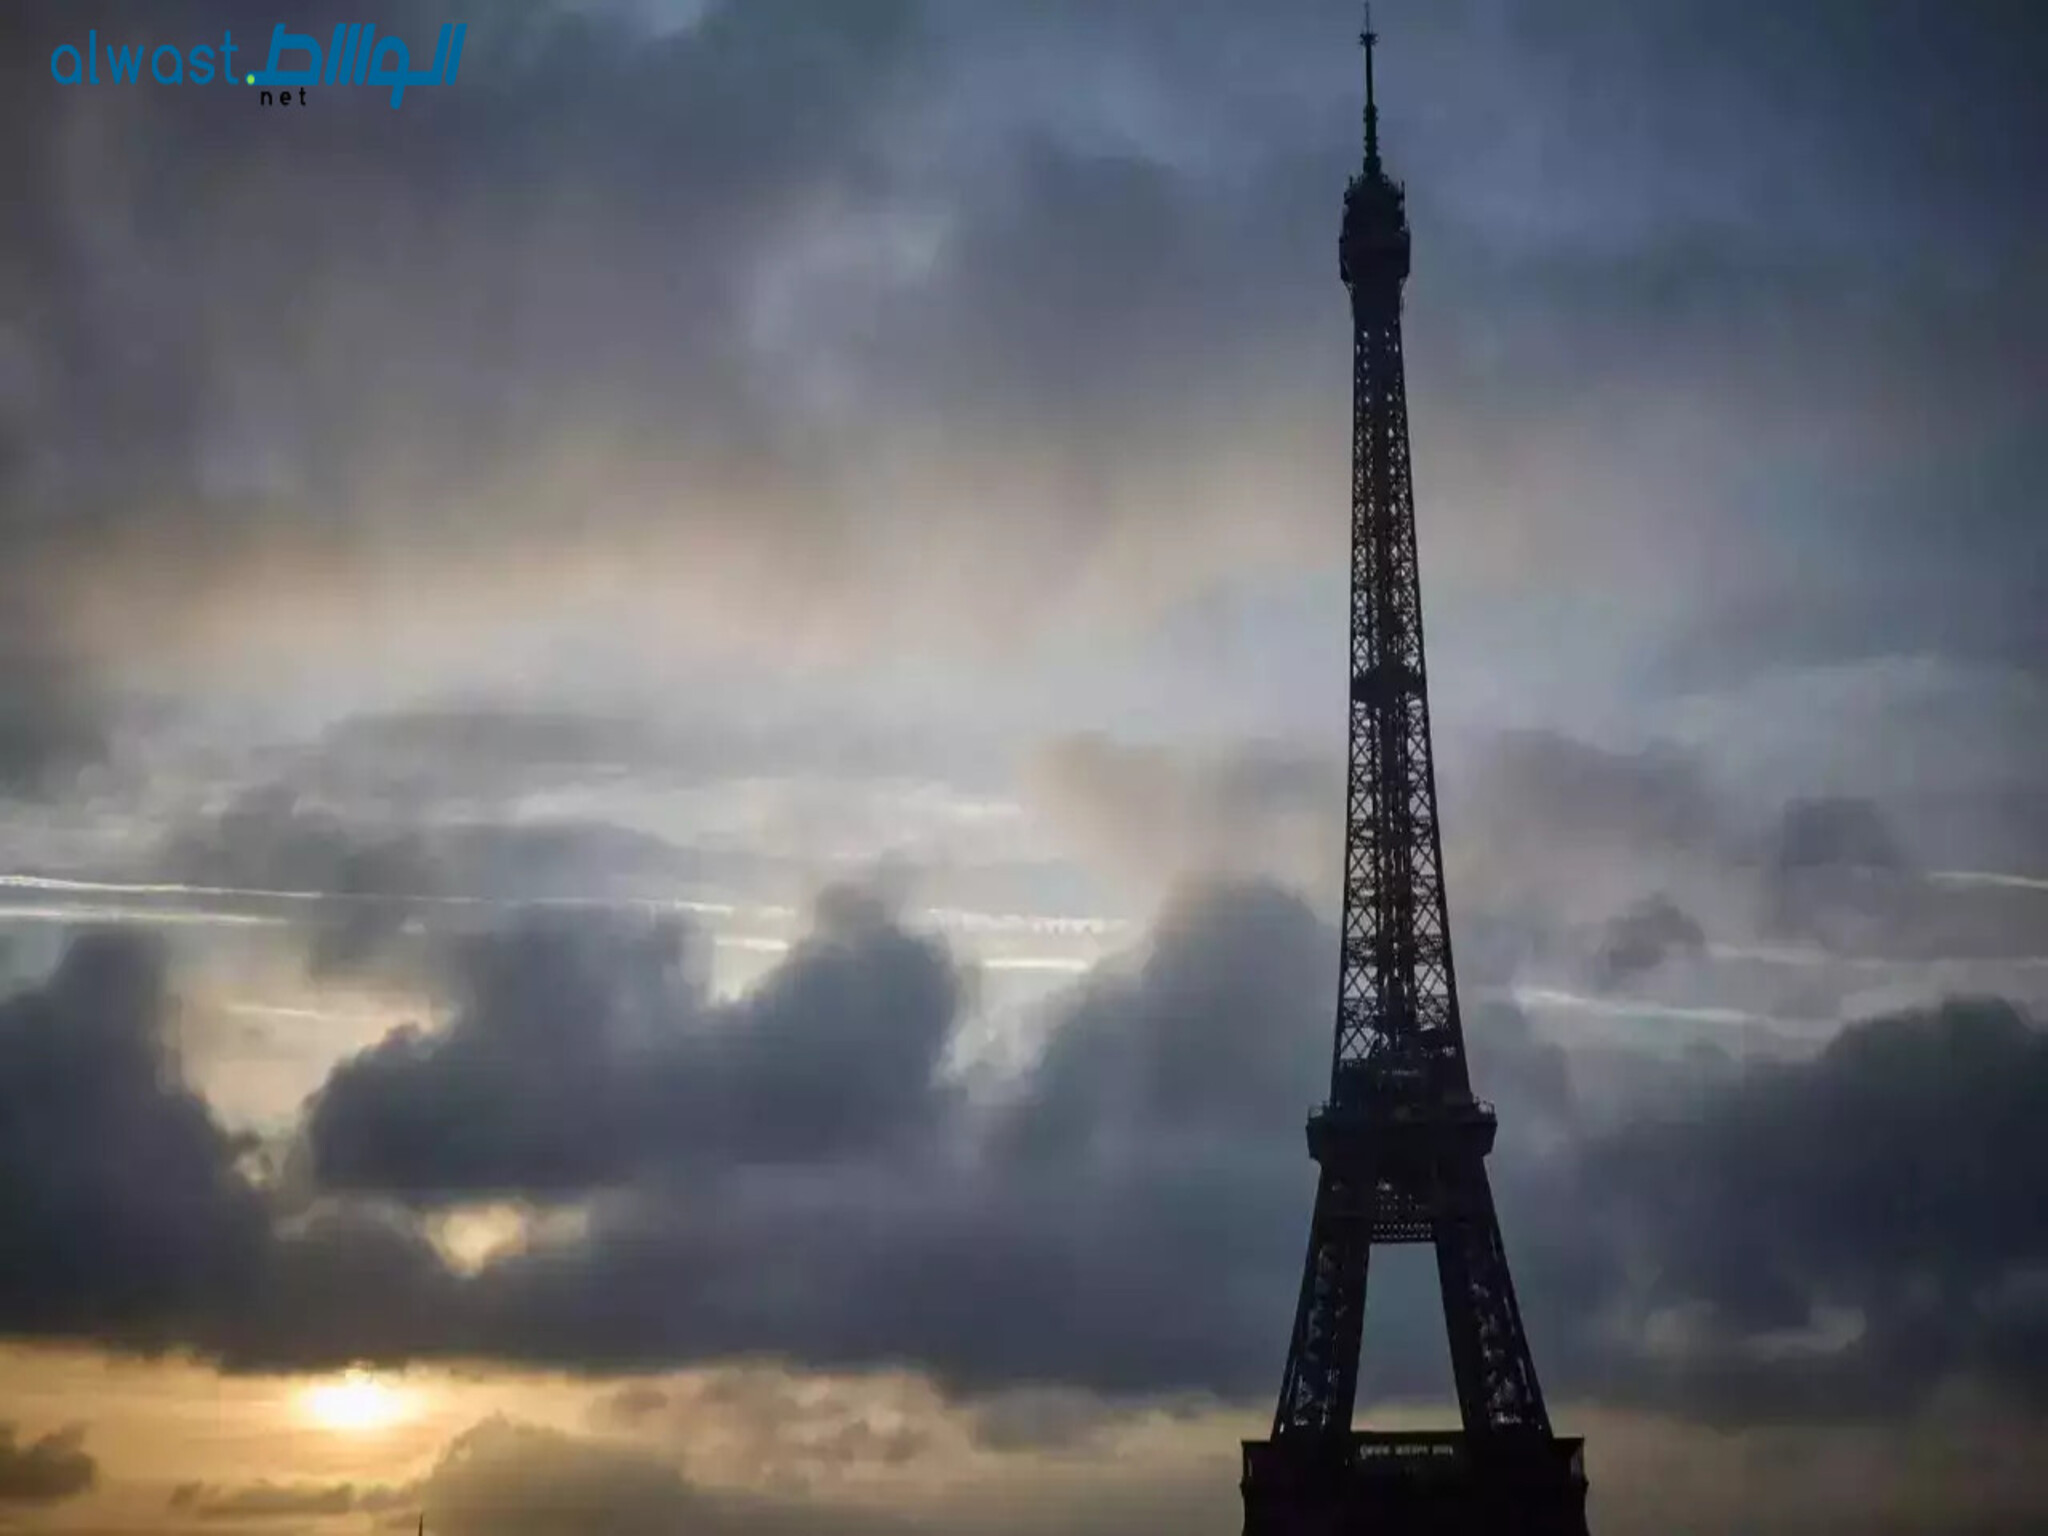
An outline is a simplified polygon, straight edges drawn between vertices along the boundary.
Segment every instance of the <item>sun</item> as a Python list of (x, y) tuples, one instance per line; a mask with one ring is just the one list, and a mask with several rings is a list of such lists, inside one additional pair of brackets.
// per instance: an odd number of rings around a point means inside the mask
[(414, 1407), (409, 1392), (368, 1372), (352, 1370), (338, 1377), (312, 1383), (301, 1392), (300, 1403), (305, 1416), (319, 1427), (341, 1433), (367, 1434), (394, 1426), (409, 1417)]

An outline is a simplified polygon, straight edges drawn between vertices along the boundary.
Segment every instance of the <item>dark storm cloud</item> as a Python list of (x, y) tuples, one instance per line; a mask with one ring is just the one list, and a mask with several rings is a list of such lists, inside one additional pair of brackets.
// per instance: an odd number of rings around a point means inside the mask
[(52, 1432), (23, 1445), (14, 1424), (0, 1422), (0, 1505), (43, 1505), (59, 1503), (90, 1491), (98, 1477), (98, 1466), (93, 1456), (84, 1449), (85, 1428), (75, 1426)]
[(495, 1195), (564, 1196), (624, 1182), (655, 1167), (849, 1159), (919, 1142), (946, 1118), (947, 1099), (935, 1076), (961, 1007), (965, 980), (940, 946), (906, 935), (875, 897), (840, 890), (822, 899), (814, 928), (759, 990), (737, 1005), (712, 1005), (699, 968), (685, 965), (681, 931), (664, 924), (623, 933), (614, 919), (540, 919), (468, 942), (460, 959), (461, 1011), (443, 1032), (399, 1034), (337, 1067), (310, 1110), (306, 1133), (316, 1173), (328, 1186), (396, 1193), (427, 1202)]
[(159, 951), (146, 937), (117, 929), (74, 940), (47, 981), (0, 1004), (0, 1224), (20, 1246), (0, 1277), (0, 1334), (14, 1338), (93, 1338), (118, 1349), (154, 1352), (183, 1345), (232, 1352), (236, 1331), (309, 1326), (323, 1338), (372, 1338), (386, 1311), (416, 1318), (444, 1301), (448, 1284), (418, 1233), (371, 1215), (316, 1213), (280, 1229), (272, 1204), (250, 1179), (246, 1143), (230, 1136), (183, 1080), (166, 1042), (172, 1008)]
[[(2048, 1218), (2037, 1195), (2048, 1183), (2048, 1143), (2038, 1131), (2048, 1113), (2048, 1034), (2004, 1004), (1963, 1002), (1852, 1027), (1811, 1062), (1759, 1068), (1703, 1097), (1687, 1118), (1643, 1121), (1587, 1148), (1587, 1193), (1624, 1214), (1628, 1241), (1657, 1256), (1652, 1301), (1706, 1303), (1712, 1324), (1695, 1350), (1666, 1368), (1702, 1406), (1732, 1417), (1889, 1414), (1924, 1399), (1947, 1372), (1967, 1373), (2017, 1392), (2036, 1408), (2048, 1401), (2048, 1299), (2038, 1280), (2048, 1251)], [(1787, 1366), (1740, 1340), (1812, 1326), (1821, 1307), (1853, 1308), (1861, 1331), (1851, 1344)]]
[[(1230, 1378), (1267, 1374), (1260, 1328), (1247, 1328), (1249, 1300), (1285, 1295), (1302, 1190), (1300, 1161), (1283, 1143), (1277, 1156), (1243, 1158), (1256, 1110), (1231, 1101), (1228, 1083), (1253, 1084), (1254, 1102), (1293, 1121), (1312, 1095), (1316, 1061), (1299, 1002), (1321, 987), (1292, 962), (1317, 946), (1316, 928), (1290, 899), (1252, 890), (1193, 900), (1167, 924), (1137, 975), (1105, 979), (1076, 1005), (1073, 1038), (1005, 1109), (978, 1151), (879, 1170), (834, 1161), (780, 1171), (735, 1169), (680, 1203), (647, 1188), (595, 1209), (588, 1242), (509, 1260), (478, 1277), (471, 1320), (490, 1330), (488, 1345), (572, 1365), (629, 1365), (654, 1350), (673, 1359), (760, 1352), (843, 1365), (902, 1360), (961, 1387), (1065, 1379), (1138, 1390), (1211, 1385), (1224, 1350)], [(1225, 1245), (1248, 1251), (1242, 1284), (1211, 1289), (1180, 1283)], [(1233, 1042), (1228, 1022), (1262, 1009), (1271, 1020), (1265, 1036)], [(743, 1274), (774, 1275), (774, 1297), (732, 1282)], [(1232, 951), (1226, 941), (1242, 925), (1267, 942)], [(1105, 1310), (1087, 1299), (1105, 1294), (1130, 1300)]]
[[(1095, 1138), (1145, 1145), (1163, 1135), (1228, 1136), (1299, 1116), (1327, 1062), (1327, 1045), (1302, 1027), (1335, 977), (1324, 936), (1299, 899), (1256, 884), (1185, 895), (1162, 915), (1135, 972), (1096, 977), (1073, 992), (1025, 1095), (1002, 1128), (1011, 1155), (1021, 1163), (1090, 1162), (1106, 1149)], [(1264, 1015), (1265, 1027), (1246, 1028), (1240, 1020)]]
[(191, 1336), (196, 1322), (235, 1296), (262, 1255), (267, 1232), (264, 1209), (233, 1168), (240, 1148), (217, 1126), (205, 1102), (180, 1083), (163, 1040), (169, 999), (160, 955), (145, 939), (112, 931), (78, 939), (45, 984), (0, 1003), (0, 1229), (8, 1234), (11, 1258), (0, 1270), (0, 1330), (12, 1335), (91, 1335), (132, 1346), (163, 1346)]

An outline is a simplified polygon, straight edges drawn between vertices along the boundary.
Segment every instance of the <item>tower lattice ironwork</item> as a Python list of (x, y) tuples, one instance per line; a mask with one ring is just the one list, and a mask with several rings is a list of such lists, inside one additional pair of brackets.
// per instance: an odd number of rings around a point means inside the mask
[[(1352, 563), (1348, 805), (1340, 978), (1329, 1099), (1308, 1121), (1308, 1147), (1320, 1170), (1305, 1270), (1271, 1438), (1245, 1443), (1243, 1481), (1246, 1535), (1407, 1531), (1585, 1533), (1582, 1441), (1552, 1435), (1508, 1268), (1485, 1164), (1496, 1134), (1495, 1111), (1471, 1091), (1448, 930), (1426, 680), (1400, 314), (1411, 249), (1404, 190), (1381, 164), (1373, 73), (1375, 35), (1367, 18), (1363, 165), (1345, 193), (1338, 254), (1353, 313)], [(1436, 1254), (1462, 1430), (1442, 1433), (1378, 1434), (1353, 1431), (1370, 1249), (1387, 1243), (1431, 1243)]]

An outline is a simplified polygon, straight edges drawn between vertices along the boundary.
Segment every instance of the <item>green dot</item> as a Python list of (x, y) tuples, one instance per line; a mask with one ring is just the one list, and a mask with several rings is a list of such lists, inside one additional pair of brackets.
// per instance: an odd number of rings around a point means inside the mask
[(245, 83), (252, 85), (254, 84), (254, 77), (253, 72), (249, 74), (245, 75)]

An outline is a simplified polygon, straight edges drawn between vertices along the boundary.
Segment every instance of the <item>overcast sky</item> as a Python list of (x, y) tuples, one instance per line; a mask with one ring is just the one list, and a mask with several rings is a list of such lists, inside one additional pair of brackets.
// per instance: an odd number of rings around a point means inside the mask
[[(1343, 761), (1349, 321), (1334, 246), (1364, 85), (1349, 0), (563, 0), (471, 15), (458, 80), (405, 96), (320, 85), (286, 109), (226, 82), (62, 83), (54, 49), (234, 43), (256, 69), (278, 18), (324, 39), (349, 8), (223, 0), (16, 0), (0, 29), (0, 1063), (0, 1521), (81, 1530), (367, 1530), (386, 1522), (494, 1532), (1237, 1529), (1235, 1442), (1271, 1415), (1314, 1178), (1299, 1138), (1333, 1020)], [(1494, 1177), (1537, 1361), (1561, 1432), (1587, 1434), (1600, 1529), (1730, 1531), (2021, 1531), (2048, 1518), (2025, 1467), (2048, 1451), (2048, 780), (2048, 420), (2048, 20), (2028, 0), (1384, 0), (1381, 138), (1415, 225), (1405, 336), (1446, 852), (1474, 1077), (1504, 1120)], [(1365, 1380), (1375, 1423), (1441, 1421), (1450, 1398), (1431, 1275), (1397, 1256), (1376, 1283)], [(450, 11), (393, 0), (369, 19), (423, 51)]]

